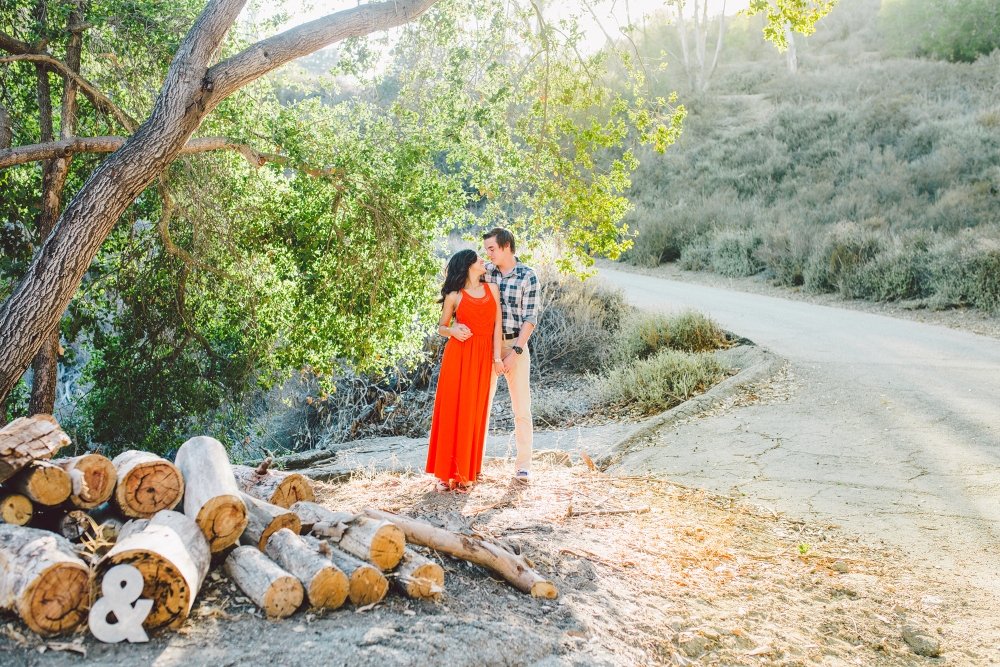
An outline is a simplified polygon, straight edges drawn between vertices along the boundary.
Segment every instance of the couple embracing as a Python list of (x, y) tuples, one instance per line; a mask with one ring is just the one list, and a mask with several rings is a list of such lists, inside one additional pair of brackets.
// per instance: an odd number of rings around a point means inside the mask
[(505, 375), (514, 414), (517, 451), (515, 479), (529, 482), (532, 445), (532, 423), (529, 388), (530, 360), (527, 342), (536, 323), (539, 289), (536, 274), (516, 258), (514, 236), (506, 229), (496, 228), (483, 235), (484, 248), (491, 261), (486, 263), (474, 250), (460, 250), (450, 258), (441, 294), (442, 312), (438, 332), (448, 338), (443, 355), (436, 395), (426, 471), (435, 475), (439, 491), (465, 489), (475, 481), (480, 472), (491, 407), (499, 376)]

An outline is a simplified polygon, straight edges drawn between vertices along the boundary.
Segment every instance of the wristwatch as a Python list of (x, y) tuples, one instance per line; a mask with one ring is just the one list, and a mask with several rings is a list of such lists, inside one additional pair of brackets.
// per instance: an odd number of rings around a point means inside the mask
[(512, 349), (515, 353), (519, 355), (523, 353), (523, 349), (519, 346), (513, 346)]

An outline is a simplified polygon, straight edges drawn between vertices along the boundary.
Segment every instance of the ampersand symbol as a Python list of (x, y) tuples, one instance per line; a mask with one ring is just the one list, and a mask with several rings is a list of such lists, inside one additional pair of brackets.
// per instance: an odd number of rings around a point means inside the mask
[[(142, 575), (138, 569), (131, 565), (123, 564), (109, 568), (102, 581), (102, 596), (92, 607), (89, 614), (89, 626), (92, 633), (98, 640), (107, 643), (117, 643), (127, 639), (130, 643), (148, 642), (148, 637), (142, 626), (153, 605), (153, 599), (139, 599), (142, 592), (144, 583)], [(118, 622), (109, 624), (107, 618), (112, 611)]]

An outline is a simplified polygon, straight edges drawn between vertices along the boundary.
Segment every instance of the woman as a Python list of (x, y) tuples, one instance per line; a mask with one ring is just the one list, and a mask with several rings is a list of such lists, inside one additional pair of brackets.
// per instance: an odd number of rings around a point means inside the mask
[(472, 250), (462, 250), (451, 256), (441, 292), (443, 308), (438, 330), (441, 335), (449, 338), (444, 350), (436, 395), (426, 471), (437, 476), (439, 491), (464, 489), (475, 480), (481, 469), (492, 373), (503, 374), (501, 355), (501, 309), (498, 289), (495, 284), (482, 283), (480, 279), (486, 272), (484, 261)]

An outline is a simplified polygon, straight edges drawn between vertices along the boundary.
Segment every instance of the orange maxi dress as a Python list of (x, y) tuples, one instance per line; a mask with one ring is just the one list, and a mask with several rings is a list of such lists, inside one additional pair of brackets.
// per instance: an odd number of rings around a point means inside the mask
[(426, 470), (445, 482), (453, 480), (460, 483), (474, 482), (481, 470), (485, 433), (487, 425), (492, 368), (493, 338), (496, 313), (496, 303), (489, 288), (485, 286), (485, 295), (479, 298), (472, 297), (464, 289), (456, 314), (457, 322), (466, 325), (472, 332), (472, 336), (463, 342), (451, 337), (446, 344), (437, 387)]

